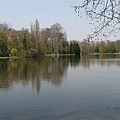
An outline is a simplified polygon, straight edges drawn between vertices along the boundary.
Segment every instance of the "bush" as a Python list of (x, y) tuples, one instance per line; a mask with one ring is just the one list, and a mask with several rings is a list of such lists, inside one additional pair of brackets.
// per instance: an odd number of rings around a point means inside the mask
[(29, 50), (25, 50), (20, 53), (19, 52), (19, 56), (24, 57), (37, 57), (38, 55), (38, 53), (36, 49), (27, 49)]
[(19, 51), (15, 48), (12, 48), (10, 52), (12, 56), (17, 56), (18, 52)]

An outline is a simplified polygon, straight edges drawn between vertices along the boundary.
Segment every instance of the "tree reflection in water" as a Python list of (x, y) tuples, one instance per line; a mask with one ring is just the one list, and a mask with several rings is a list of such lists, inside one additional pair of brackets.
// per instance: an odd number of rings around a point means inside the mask
[(14, 82), (16, 84), (20, 83), (25, 86), (29, 84), (32, 84), (32, 87), (37, 89), (37, 93), (39, 94), (41, 85), (41, 81), (47, 81), (51, 83), (56, 86), (60, 86), (67, 75), (68, 67), (68, 66), (73, 67), (84, 67), (84, 69), (89, 69), (89, 68), (94, 66), (95, 65), (106, 66), (115, 65), (120, 66), (120, 55), (102, 55), (90, 56), (86, 55), (86, 56), (79, 57), (73, 56), (75, 57), (62, 57), (56, 58), (52, 57), (48, 57), (36, 59), (25, 58), (23, 59), (14, 59), (4, 60), (0, 60), (0, 90), (3, 89), (8, 89), (13, 86)]
[(113, 65), (120, 66), (120, 54), (101, 54), (97, 55), (86, 55), (81, 57), (80, 60), (80, 66), (83, 67), (85, 68), (83, 69), (90, 69), (88, 68), (95, 66), (93, 65), (98, 65), (106, 67), (107, 66)]
[(59, 86), (62, 84), (63, 78), (64, 77), (67, 75), (67, 71), (69, 63), (73, 66), (74, 65), (78, 65), (76, 64), (80, 62), (79, 58), (76, 59), (76, 56), (75, 58), (67, 57), (51, 58), (53, 57), (45, 57), (47, 58), (32, 59), (28, 58), (20, 59), (14, 59), (4, 60), (0, 60), (0, 88), (3, 89), (10, 89), (8, 88), (12, 87), (13, 83), (18, 84), (16, 83), (21, 83), (25, 86), (29, 84), (30, 83), (32, 83), (32, 87), (37, 89), (37, 93), (39, 94), (42, 80), (51, 82), (54, 85)]

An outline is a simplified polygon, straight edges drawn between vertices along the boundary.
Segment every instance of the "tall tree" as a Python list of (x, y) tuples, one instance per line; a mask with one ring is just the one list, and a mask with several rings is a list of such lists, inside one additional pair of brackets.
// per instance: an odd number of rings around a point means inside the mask
[(77, 41), (72, 41), (70, 44), (70, 53), (73, 54), (80, 55), (80, 48)]
[(38, 50), (38, 44), (40, 35), (40, 31), (39, 24), (38, 20), (36, 18), (35, 24), (34, 28), (35, 26), (35, 38), (36, 46), (36, 50)]
[(52, 39), (50, 35), (50, 28), (44, 28), (46, 29), (42, 29), (40, 33), (40, 40), (41, 48), (44, 52), (45, 53), (52, 53), (52, 48), (51, 39)]
[(30, 46), (32, 46), (32, 48), (36, 49), (39, 55), (40, 53), (41, 55), (40, 51), (41, 53), (40, 39), (40, 31), (39, 22), (36, 18), (35, 24), (31, 24), (31, 35), (30, 40), (31, 38), (31, 42)]
[(51, 33), (53, 38), (52, 39), (52, 43), (54, 47), (55, 51), (53, 52), (57, 52), (60, 53), (61, 51), (61, 47), (63, 43), (63, 41), (66, 41), (67, 40), (67, 36), (66, 33), (62, 27), (59, 23), (55, 23), (55, 24), (51, 26)]

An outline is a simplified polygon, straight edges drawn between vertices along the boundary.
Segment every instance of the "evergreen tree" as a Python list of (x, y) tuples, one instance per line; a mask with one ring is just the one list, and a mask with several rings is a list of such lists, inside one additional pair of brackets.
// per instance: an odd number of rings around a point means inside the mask
[(73, 54), (80, 55), (80, 48), (77, 42), (75, 41), (74, 41), (70, 43), (70, 53)]

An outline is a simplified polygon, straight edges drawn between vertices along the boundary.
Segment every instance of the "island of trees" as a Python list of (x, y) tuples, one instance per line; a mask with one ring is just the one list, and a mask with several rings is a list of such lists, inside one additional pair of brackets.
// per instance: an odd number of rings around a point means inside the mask
[(38, 20), (36, 19), (35, 23), (32, 23), (30, 27), (30, 30), (25, 28), (23, 28), (20, 30), (16, 30), (12, 28), (11, 27), (9, 24), (5, 23), (0, 23), (0, 57), (10, 57), (14, 56), (23, 57), (36, 57), (50, 55), (60, 55), (69, 54), (80, 55), (80, 48), (78, 44), (79, 43), (75, 41), (69, 42), (67, 40), (67, 35), (65, 31), (62, 26), (58, 23), (56, 23), (49, 28), (40, 29)]

